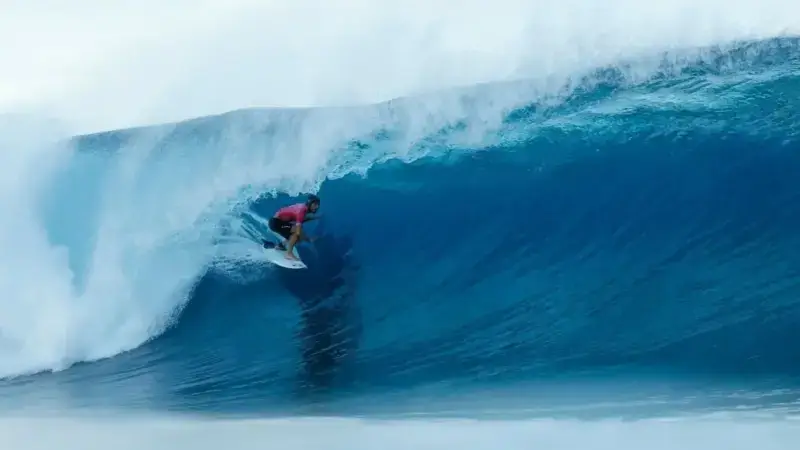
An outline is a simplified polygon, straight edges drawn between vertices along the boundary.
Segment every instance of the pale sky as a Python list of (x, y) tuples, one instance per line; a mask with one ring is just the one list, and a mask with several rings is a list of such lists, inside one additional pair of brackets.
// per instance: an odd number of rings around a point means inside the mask
[(617, 57), (684, 46), (703, 45), (739, 38), (768, 37), (800, 31), (800, 3), (793, 0), (487, 0), (341, 0), (334, 2), (301, 0), (0, 0), (0, 62), (0, 113), (30, 113), (58, 119), (76, 133), (175, 120), (251, 106), (298, 106), (374, 102), (415, 92), (448, 86), (520, 77), (544, 77), (614, 61)]

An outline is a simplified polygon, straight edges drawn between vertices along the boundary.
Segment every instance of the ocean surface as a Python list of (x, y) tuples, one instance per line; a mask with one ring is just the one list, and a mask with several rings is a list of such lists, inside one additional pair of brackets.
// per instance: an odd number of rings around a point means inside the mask
[[(4, 143), (37, 158), (4, 156), (0, 271), (0, 447), (5, 448), (415, 448), (666, 448), (794, 449), (800, 434), (800, 126), (800, 40), (781, 38), (700, 49), (683, 56), (653, 54), (645, 62), (632, 60), (574, 75), (548, 91), (525, 79), (442, 90), (367, 106), (291, 109), (246, 109), (174, 123), (48, 140), (40, 129), (4, 123)], [(266, 261), (260, 242), (269, 236), (265, 223), (276, 210), (314, 192), (322, 198), (321, 219), (306, 226), (319, 240), (298, 247), (308, 270), (285, 270)], [(11, 140), (10, 134), (38, 138)]]

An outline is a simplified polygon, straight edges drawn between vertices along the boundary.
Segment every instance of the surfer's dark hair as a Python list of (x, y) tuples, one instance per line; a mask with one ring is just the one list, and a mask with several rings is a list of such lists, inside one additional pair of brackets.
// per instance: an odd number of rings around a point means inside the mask
[(310, 205), (309, 206), (314, 203), (320, 204), (320, 198), (317, 196), (313, 194), (310, 194), (307, 199), (306, 204), (306, 205)]

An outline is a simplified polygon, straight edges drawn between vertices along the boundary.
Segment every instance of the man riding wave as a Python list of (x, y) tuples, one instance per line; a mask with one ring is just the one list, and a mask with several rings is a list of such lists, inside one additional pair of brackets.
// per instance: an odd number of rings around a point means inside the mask
[[(287, 206), (278, 210), (268, 223), (269, 229), (286, 239), (286, 242), (280, 243), (276, 246), (280, 251), (286, 251), (286, 258), (292, 260), (297, 260), (293, 253), (294, 246), (299, 242), (305, 241), (312, 242), (315, 238), (308, 238), (303, 231), (302, 224), (318, 218), (316, 214), (320, 206), (320, 199), (316, 195), (310, 194), (305, 203), (299, 203)], [(265, 242), (265, 248), (269, 243)]]

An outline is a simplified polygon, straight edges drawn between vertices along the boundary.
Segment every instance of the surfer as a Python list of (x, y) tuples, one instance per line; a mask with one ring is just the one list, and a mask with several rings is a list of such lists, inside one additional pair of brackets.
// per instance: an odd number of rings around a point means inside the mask
[(318, 196), (310, 194), (305, 203), (299, 203), (280, 208), (269, 221), (269, 229), (278, 234), (289, 242), (277, 244), (277, 248), (282, 251), (286, 251), (286, 258), (292, 260), (298, 260), (292, 252), (294, 247), (298, 242), (305, 241), (311, 242), (315, 238), (308, 238), (302, 230), (302, 224), (319, 217), (315, 215), (320, 206), (320, 200)]

